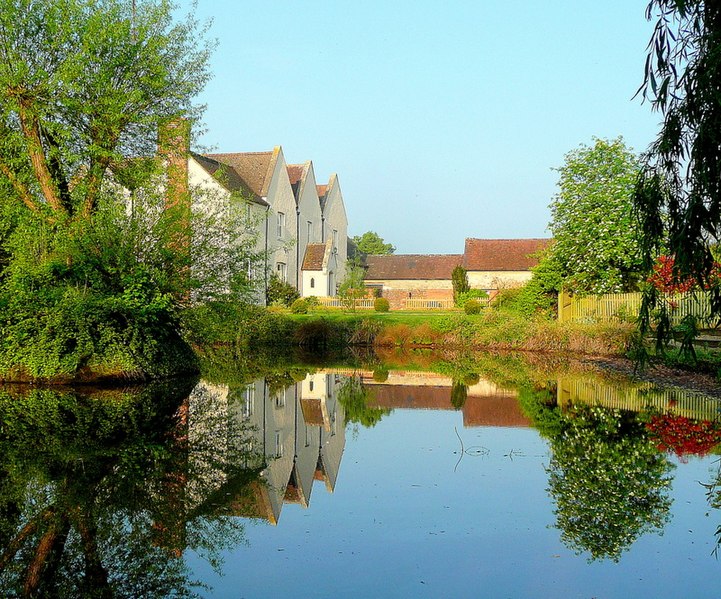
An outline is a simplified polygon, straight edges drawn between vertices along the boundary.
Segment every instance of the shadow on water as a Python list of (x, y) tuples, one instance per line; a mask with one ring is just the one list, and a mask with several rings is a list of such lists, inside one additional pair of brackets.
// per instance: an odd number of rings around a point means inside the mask
[[(8, 596), (57, 596), (143, 597), (190, 596), (203, 590), (203, 581), (194, 580), (183, 556), (190, 549), (220, 572), (223, 552), (247, 542), (244, 527), (248, 518), (278, 525), (284, 504), (309, 506), (314, 485), (335, 489), (349, 427), (374, 427), (396, 409), (461, 411), (464, 427), (535, 427), (548, 442), (547, 490), (554, 505), (555, 525), (565, 546), (591, 560), (617, 560), (643, 534), (662, 531), (670, 517), (671, 458), (712, 452), (721, 439), (717, 402), (693, 393), (602, 375), (563, 359), (505, 354), (462, 354), (397, 351), (341, 355), (241, 353), (223, 347), (203, 357), (203, 379), (164, 382), (136, 389), (103, 391), (14, 388), (0, 389), (0, 587)], [(718, 479), (707, 486), (710, 506), (721, 507)]]

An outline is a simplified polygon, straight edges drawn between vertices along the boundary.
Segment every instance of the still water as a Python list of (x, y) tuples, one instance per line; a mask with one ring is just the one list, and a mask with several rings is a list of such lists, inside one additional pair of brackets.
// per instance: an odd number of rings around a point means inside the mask
[(718, 400), (677, 389), (664, 389), (567, 367), (530, 364), (521, 358), (484, 356), (460, 360), (338, 365), (333, 367), (277, 366), (265, 370), (228, 367), (198, 380), (170, 382), (138, 390), (91, 392), (6, 389), (0, 396), (0, 583), (3, 596), (280, 597), (300, 594), (321, 597), (718, 597), (717, 527), (721, 524), (718, 457), (713, 453), (721, 438)]

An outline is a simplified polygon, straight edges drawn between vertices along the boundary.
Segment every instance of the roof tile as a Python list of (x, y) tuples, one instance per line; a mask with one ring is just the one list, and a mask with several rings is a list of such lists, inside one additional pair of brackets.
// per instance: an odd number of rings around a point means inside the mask
[(371, 255), (366, 257), (367, 272), (365, 276), (365, 280), (450, 280), (453, 269), (462, 263), (463, 255), (419, 255), (415, 254), (403, 255), (393, 255)]
[(464, 268), (469, 271), (527, 271), (539, 262), (533, 255), (550, 245), (551, 239), (482, 239), (468, 238), (465, 242), (465, 249), (463, 263)]

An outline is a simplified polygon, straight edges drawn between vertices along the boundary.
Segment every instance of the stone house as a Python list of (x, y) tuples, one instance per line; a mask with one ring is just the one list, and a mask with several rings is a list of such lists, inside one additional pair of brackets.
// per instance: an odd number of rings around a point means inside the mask
[(435, 255), (382, 255), (366, 257), (365, 285), (376, 294), (387, 298), (394, 309), (404, 308), (410, 299), (449, 301), (453, 299), (452, 270), (459, 265), (466, 269), (471, 289), (484, 289), (492, 298), (500, 289), (521, 286), (531, 278), (531, 269), (538, 261), (535, 254), (549, 245), (550, 239), (478, 239), (470, 238), (465, 241), (465, 254)]

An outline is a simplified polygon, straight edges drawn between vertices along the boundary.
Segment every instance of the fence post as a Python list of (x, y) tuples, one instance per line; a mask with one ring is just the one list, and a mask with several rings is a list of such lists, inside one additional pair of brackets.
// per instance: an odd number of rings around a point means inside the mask
[(565, 322), (571, 319), (571, 311), (572, 299), (569, 293), (565, 289), (561, 289), (559, 293), (558, 300), (558, 322)]

